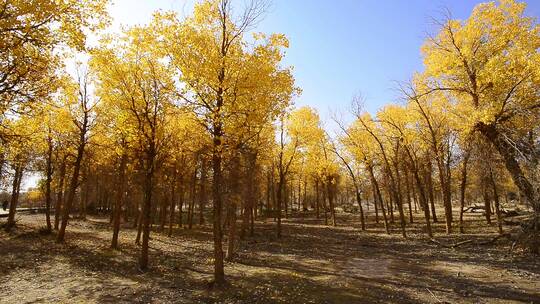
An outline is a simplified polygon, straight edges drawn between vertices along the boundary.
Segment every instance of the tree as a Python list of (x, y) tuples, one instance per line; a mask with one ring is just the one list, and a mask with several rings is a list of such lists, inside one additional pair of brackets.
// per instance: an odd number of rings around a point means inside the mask
[[(234, 133), (234, 128), (246, 109), (262, 106), (262, 115), (276, 116), (289, 102), (294, 91), (293, 85), (294, 81), (288, 68), (279, 67), (283, 54), (282, 49), (288, 47), (288, 42), (284, 36), (276, 34), (270, 36), (256, 35), (256, 44), (250, 49), (244, 39), (244, 34), (251, 30), (267, 8), (265, 1), (248, 1), (244, 11), (236, 19), (233, 15), (232, 3), (227, 0), (202, 1), (195, 6), (194, 15), (180, 22), (173, 13), (157, 15), (154, 24), (156, 31), (162, 33), (164, 38), (163, 51), (168, 57), (177, 73), (180, 82), (186, 85), (177, 91), (177, 96), (195, 112), (212, 139), (212, 188), (214, 255), (214, 284), (218, 286), (223, 285), (225, 281), (223, 266), (222, 233), (221, 225), (223, 202), (222, 188), (223, 184), (223, 154), (234, 145), (228, 141), (230, 135)], [(255, 96), (263, 96), (264, 98), (252, 98)]]
[(449, 106), (450, 112), (455, 114), (461, 123), (460, 132), (478, 132), (493, 144), (502, 158), (516, 185), (535, 210), (536, 214), (540, 214), (540, 198), (530, 179), (525, 173), (519, 159), (523, 150), (518, 148), (517, 142), (527, 134), (540, 118), (540, 108), (538, 87), (540, 83), (539, 71), (540, 57), (537, 50), (540, 46), (540, 26), (530, 17), (524, 16), (525, 4), (510, 0), (502, 0), (498, 4), (491, 2), (477, 5), (467, 20), (461, 21), (449, 19), (440, 23), (441, 29), (437, 35), (428, 39), (422, 49), (424, 56), (425, 72), (419, 76), (421, 85), (414, 96), (423, 96), (438, 92), (445, 92), (452, 101)]
[(80, 71), (77, 79), (77, 83), (70, 83), (66, 84), (65, 92), (66, 94), (65, 106), (70, 115), (71, 121), (75, 127), (73, 135), (74, 140), (74, 144), (73, 148), (75, 151), (72, 162), (72, 173), (69, 184), (68, 195), (62, 210), (62, 218), (60, 228), (57, 235), (56, 241), (59, 243), (64, 242), (66, 228), (68, 223), (69, 217), (74, 200), (76, 191), (79, 185), (79, 181), (80, 171), (85, 151), (86, 146), (88, 142), (91, 130), (94, 125), (95, 117), (93, 112), (96, 102), (91, 96), (89, 92), (89, 73), (86, 71), (82, 72)]
[(64, 54), (61, 50), (70, 49), (81, 50), (85, 49), (86, 34), (104, 27), (108, 22), (106, 8), (109, 0), (63, 0), (59, 1), (45, 0), (31, 1), (13, 0), (0, 3), (0, 116), (4, 116), (9, 111), (26, 112), (33, 103), (42, 102), (44, 97), (55, 87), (59, 79), (53, 72), (60, 67)]
[[(169, 136), (167, 128), (168, 121), (173, 118), (173, 96), (174, 86), (171, 72), (168, 67), (153, 50), (153, 46), (157, 41), (154, 33), (143, 27), (135, 27), (126, 31), (121, 39), (109, 41), (105, 40), (101, 49), (95, 51), (92, 61), (93, 67), (97, 74), (99, 87), (98, 92), (99, 96), (117, 108), (123, 117), (120, 128), (127, 128), (126, 132), (134, 136), (135, 153), (139, 158), (139, 169), (143, 177), (143, 192), (144, 198), (141, 212), (142, 244), (139, 266), (141, 270), (146, 270), (148, 266), (148, 256), (152, 207), (154, 199), (153, 194), (156, 183), (156, 174), (160, 168), (160, 159), (163, 155), (163, 147)], [(122, 198), (120, 193), (117, 198), (117, 211), (120, 207)], [(120, 159), (120, 165), (125, 167), (125, 159)], [(119, 176), (119, 181), (124, 183), (124, 176)], [(125, 168), (121, 168), (120, 174), (124, 175)]]

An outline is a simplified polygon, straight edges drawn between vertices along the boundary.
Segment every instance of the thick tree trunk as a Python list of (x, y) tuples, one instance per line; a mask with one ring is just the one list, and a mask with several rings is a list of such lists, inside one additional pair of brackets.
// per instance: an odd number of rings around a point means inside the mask
[(527, 199), (529, 204), (533, 207), (536, 217), (540, 217), (540, 201), (539, 194), (525, 175), (522, 170), (517, 159), (515, 148), (509, 143), (504, 138), (497, 128), (495, 126), (482, 123), (478, 123), (476, 127), (495, 147), (504, 160), (505, 166), (519, 190)]

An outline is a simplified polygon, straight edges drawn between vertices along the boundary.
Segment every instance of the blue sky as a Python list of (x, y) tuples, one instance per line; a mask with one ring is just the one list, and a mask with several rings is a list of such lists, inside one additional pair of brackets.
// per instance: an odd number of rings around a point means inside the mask
[[(285, 34), (290, 39), (290, 47), (287, 53), (286, 64), (295, 66), (294, 74), (298, 85), (304, 92), (296, 101), (297, 105), (309, 105), (317, 108), (324, 119), (328, 119), (331, 112), (348, 109), (352, 96), (360, 92), (366, 97), (366, 110), (373, 112), (386, 103), (399, 100), (399, 95), (396, 89), (396, 81), (407, 81), (414, 72), (422, 69), (420, 49), (427, 32), (431, 32), (434, 28), (432, 18), (441, 18), (445, 9), (449, 9), (454, 18), (463, 19), (467, 18), (476, 4), (487, 1), (459, 0), (333, 0), (273, 0), (272, 5), (265, 18), (259, 25), (257, 31), (269, 33), (276, 32)], [(184, 14), (189, 14), (195, 0), (156, 0), (150, 1), (116, 0), (111, 9), (114, 25), (146, 23), (155, 9), (176, 10)], [(527, 15), (540, 17), (540, 0), (528, 0)]]

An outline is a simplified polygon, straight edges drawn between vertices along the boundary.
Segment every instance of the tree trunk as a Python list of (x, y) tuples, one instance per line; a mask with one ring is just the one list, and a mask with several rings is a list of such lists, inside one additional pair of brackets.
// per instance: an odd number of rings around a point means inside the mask
[(409, 215), (409, 221), (412, 225), (414, 223), (412, 206), (411, 199), (411, 188), (409, 175), (405, 170), (406, 174), (405, 173), (406, 188), (407, 200)]
[(485, 213), (486, 221), (489, 226), (491, 223), (491, 201), (488, 190), (487, 189), (488, 186), (485, 180), (484, 179), (483, 190), (483, 196)]
[(432, 215), (433, 222), (436, 223), (438, 222), (435, 205), (434, 190), (433, 185), (432, 172), (432, 168), (431, 161), (428, 161), (426, 166), (426, 170), (425, 174), (427, 182), (427, 186), (428, 196), (430, 207)]
[(356, 200), (359, 207), (361, 222), (361, 228), (363, 231), (366, 230), (365, 223), (364, 213), (361, 200), (361, 195), (357, 185), (355, 184), (355, 188)]
[(76, 158), (73, 167), (73, 172), (71, 177), (69, 189), (68, 196), (63, 209), (62, 215), (62, 219), (59, 231), (57, 237), (56, 242), (60, 243), (64, 242), (65, 235), (65, 231), (67, 226), (71, 209), (75, 196), (79, 181), (79, 175), (85, 147), (86, 143), (85, 134), (84, 132), (81, 136), (81, 140), (78, 148)]
[(277, 200), (277, 211), (276, 209), (277, 215), (277, 238), (281, 238), (281, 213), (282, 209), (283, 191), (283, 186), (285, 182), (283, 174), (280, 171), (280, 175), (279, 177), (277, 193), (276, 192)]
[(59, 229), (60, 216), (63, 205), (64, 183), (66, 172), (66, 157), (64, 157), (60, 166), (59, 179), (58, 187), (57, 192), (57, 198), (55, 206), (55, 216), (54, 229), (57, 230)]
[(175, 212), (176, 204), (175, 206), (176, 200), (176, 194), (177, 174), (177, 170), (175, 166), (173, 169), (173, 180), (171, 186), (171, 199), (170, 208), (169, 219), (168, 236), (170, 237), (172, 236), (172, 232), (174, 221)]
[(381, 210), (383, 217), (384, 223), (384, 227), (387, 234), (390, 234), (390, 232), (387, 218), (386, 213), (384, 208), (384, 204), (381, 193), (379, 185), (376, 179), (374, 173), (372, 165), (368, 165), (368, 171), (370, 175), (372, 186), (374, 188), (375, 204), (377, 204), (377, 200), (380, 204)]
[(401, 179), (399, 169), (397, 162), (396, 162), (394, 166), (396, 179), (396, 189), (394, 189), (394, 191), (400, 219), (400, 226), (402, 231), (402, 235), (405, 239), (407, 237), (406, 232), (406, 225), (404, 211), (402, 199), (401, 194)]
[(414, 154), (409, 150), (411, 149), (406, 148), (407, 155), (409, 156), (410, 163), (410, 167), (412, 171), (414, 179), (415, 179), (418, 192), (420, 199), (420, 203), (423, 208), (426, 225), (426, 232), (431, 239), (433, 236), (430, 220), (430, 216), (427, 199), (425, 190), (423, 186), (422, 180), (419, 173), (418, 163), (416, 160), (416, 156), (413, 157)]
[(500, 204), (496, 181), (493, 172), (491, 165), (490, 166), (490, 178), (493, 194), (495, 205), (495, 211), (497, 220), (498, 232), (498, 233), (502, 235), (503, 233), (502, 223), (502, 219), (500, 209)]
[(199, 225), (203, 226), (204, 222), (204, 211), (207, 198), (206, 188), (207, 178), (207, 166), (206, 161), (203, 156), (202, 158), (201, 156), (201, 174), (199, 192)]
[(15, 170), (14, 177), (12, 185), (12, 193), (10, 202), (9, 211), (7, 222), (5, 227), (7, 231), (8, 231), (15, 226), (15, 215), (18, 203), (19, 198), (20, 188), (23, 172), (23, 166), (20, 164), (15, 164)]
[(460, 193), (460, 210), (459, 225), (459, 229), (460, 233), (464, 233), (464, 226), (463, 219), (465, 202), (466, 186), (467, 188), (468, 162), (470, 157), (470, 153), (468, 152), (467, 151), (463, 158), (461, 174)]
[(519, 190), (523, 193), (533, 208), (537, 219), (540, 215), (540, 199), (538, 193), (529, 180), (523, 172), (516, 157), (516, 153), (515, 149), (511, 144), (507, 142), (497, 128), (493, 125), (489, 125), (482, 123), (478, 123), (476, 127), (495, 147), (504, 160), (505, 166)]
[(148, 269), (148, 253), (149, 249), (150, 229), (151, 216), (152, 204), (154, 169), (154, 163), (155, 155), (154, 150), (155, 149), (151, 148), (152, 151), (148, 152), (145, 169), (146, 169), (144, 184), (144, 198), (142, 212), (142, 238), (141, 255), (139, 259), (139, 268), (144, 271)]
[(319, 209), (320, 205), (319, 185), (319, 181), (317, 178), (315, 182), (316, 201), (315, 209), (316, 211), (316, 218), (319, 219), (320, 217), (320, 213)]
[(120, 229), (120, 224), (124, 193), (125, 175), (125, 170), (127, 162), (127, 154), (124, 152), (121, 157), (120, 162), (118, 174), (118, 187), (116, 193), (114, 213), (113, 222), (113, 234), (111, 244), (111, 248), (116, 249), (118, 248), (118, 237)]
[[(222, 123), (219, 121), (214, 121), (213, 132), (213, 145), (212, 158), (213, 180), (212, 190), (213, 202), (213, 229), (214, 261), (214, 283), (218, 286), (223, 285), (225, 282), (222, 241), (223, 234), (221, 225), (222, 215), (222, 197), (221, 193), (222, 181), (222, 143), (221, 139), (223, 135), (222, 128)], [(214, 114), (218, 117), (223, 101), (223, 93), (221, 88), (219, 88), (217, 104), (218, 112)], [(220, 78), (225, 76), (220, 73)]]
[(227, 250), (227, 254), (226, 259), (229, 261), (233, 259), (235, 253), (236, 231), (236, 222), (237, 220), (236, 215), (237, 209), (237, 205), (235, 201), (229, 201), (227, 210), (228, 210), (227, 215), (229, 219), (228, 237), (227, 242), (228, 243)]
[(332, 224), (334, 227), (337, 226), (336, 218), (335, 214), (334, 197), (334, 189), (333, 178), (329, 178), (328, 181), (327, 185), (328, 197), (330, 211), (332, 219)]
[(52, 163), (53, 151), (53, 145), (51, 135), (51, 131), (49, 127), (48, 146), (46, 160), (46, 170), (45, 193), (45, 209), (46, 221), (47, 231), (51, 232), (52, 227), (50, 215), (50, 211), (52, 200), (51, 187), (53, 171)]

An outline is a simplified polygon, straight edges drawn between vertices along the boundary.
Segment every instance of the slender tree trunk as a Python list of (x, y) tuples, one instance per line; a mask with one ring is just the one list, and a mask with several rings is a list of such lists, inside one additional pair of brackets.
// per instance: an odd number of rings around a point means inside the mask
[(123, 202), (124, 193), (125, 175), (125, 170), (127, 162), (127, 155), (124, 151), (121, 157), (118, 174), (118, 187), (116, 190), (115, 206), (114, 210), (113, 227), (113, 234), (111, 242), (111, 248), (116, 249), (118, 248), (118, 237), (120, 229), (121, 214)]
[(406, 225), (404, 211), (402, 199), (401, 194), (401, 179), (399, 169), (397, 162), (396, 162), (394, 166), (395, 172), (396, 181), (395, 185), (398, 188), (394, 189), (394, 194), (396, 201), (398, 209), (398, 211), (400, 219), (400, 226), (402, 231), (402, 235), (405, 239), (407, 237), (406, 232)]
[(135, 243), (139, 245), (142, 233), (143, 227), (143, 220), (144, 214), (143, 216), (144, 202), (144, 197), (141, 205), (141, 209), (139, 211), (137, 221), (136, 220), (137, 226), (137, 233)]
[(491, 165), (490, 166), (489, 170), (490, 172), (490, 180), (492, 188), (495, 206), (495, 211), (497, 220), (498, 232), (499, 234), (503, 234), (502, 222), (502, 218), (500, 210), (500, 204), (496, 181), (493, 172)]
[(375, 198), (375, 202), (377, 205), (377, 200), (380, 204), (381, 210), (383, 217), (385, 230), (387, 234), (390, 234), (390, 232), (387, 218), (381, 193), (379, 185), (376, 179), (373, 171), (373, 167), (370, 165), (368, 165), (368, 171), (370, 175), (371, 182), (374, 189)]
[(23, 172), (23, 166), (20, 164), (15, 164), (15, 170), (14, 177), (12, 185), (12, 193), (11, 197), (7, 222), (5, 227), (7, 231), (8, 231), (15, 226), (15, 215), (18, 203), (19, 198), (20, 188)]
[(168, 236), (171, 237), (172, 235), (173, 226), (174, 222), (175, 211), (176, 205), (175, 207), (176, 199), (176, 194), (177, 174), (177, 170), (175, 166), (173, 169), (173, 180), (171, 186), (171, 199), (170, 208), (169, 219)]
[(75, 196), (79, 181), (79, 177), (80, 169), (83, 157), (86, 141), (85, 137), (86, 131), (83, 131), (83, 134), (81, 136), (81, 140), (77, 152), (76, 158), (73, 167), (73, 172), (71, 177), (69, 189), (68, 196), (63, 209), (62, 215), (62, 219), (59, 231), (57, 235), (56, 242), (60, 243), (64, 242), (65, 235), (65, 231), (67, 226), (71, 209)]
[(412, 206), (411, 199), (411, 188), (409, 174), (407, 173), (405, 174), (406, 188), (407, 200), (409, 215), (409, 221), (412, 225), (414, 223)]
[(432, 172), (432, 168), (431, 161), (428, 161), (426, 166), (426, 170), (425, 174), (426, 174), (428, 197), (430, 205), (430, 207), (432, 215), (433, 222), (436, 223), (438, 222), (435, 205), (434, 190), (433, 185)]
[(418, 162), (416, 161), (416, 157), (413, 157), (413, 153), (406, 147), (407, 156), (408, 154), (410, 161), (410, 167), (412, 171), (414, 179), (415, 179), (418, 192), (420, 199), (420, 203), (423, 208), (424, 216), (426, 223), (426, 232), (431, 239), (433, 236), (430, 220), (430, 214), (428, 206), (428, 203), (425, 190), (423, 186), (422, 180), (419, 173)]
[(328, 209), (327, 205), (328, 191), (328, 187), (325, 187), (324, 186), (326, 186), (324, 182), (323, 184), (323, 187), (322, 196), (323, 194), (322, 200), (323, 204), (322, 205), (324, 212), (325, 225), (328, 225)]
[(377, 225), (379, 222), (378, 198), (375, 184), (373, 182), (371, 183), (372, 185), (373, 198), (373, 202), (375, 213), (375, 218)]
[(183, 209), (185, 193), (185, 186), (183, 182), (184, 181), (182, 178), (182, 181), (180, 185), (179, 186), (179, 224), (179, 228), (182, 228), (183, 226)]
[(464, 224), (463, 220), (465, 201), (466, 190), (467, 184), (468, 166), (468, 162), (470, 157), (470, 153), (466, 152), (463, 159), (462, 164), (461, 176), (460, 191), (460, 210), (459, 225), (459, 229), (460, 233), (464, 234)]
[(204, 214), (205, 206), (207, 198), (206, 188), (207, 180), (207, 166), (206, 161), (203, 156), (202, 158), (201, 156), (201, 174), (199, 192), (199, 225), (203, 226), (204, 222)]
[(316, 211), (316, 218), (319, 219), (320, 217), (320, 213), (319, 209), (320, 205), (319, 185), (319, 181), (317, 178), (315, 182), (316, 201), (315, 209)]
[(188, 213), (187, 217), (188, 225), (188, 229), (192, 230), (194, 211), (194, 207), (196, 198), (197, 178), (197, 169), (194, 169), (194, 172), (192, 177), (192, 181), (190, 195), (190, 200), (188, 206)]
[(52, 230), (52, 226), (51, 222), (50, 211), (52, 200), (51, 187), (53, 171), (52, 163), (53, 151), (53, 145), (51, 135), (51, 131), (49, 127), (48, 146), (46, 160), (46, 170), (45, 193), (45, 202), (46, 208), (45, 206), (46, 224), (48, 233)]
[(333, 226), (337, 226), (336, 218), (335, 216), (334, 197), (334, 189), (332, 181), (332, 178), (330, 178), (327, 183), (328, 200), (329, 204), (330, 211), (332, 219), (332, 224)]
[(147, 156), (145, 169), (144, 192), (144, 198), (142, 212), (142, 239), (141, 254), (139, 260), (139, 268), (144, 271), (148, 269), (148, 257), (149, 247), (150, 231), (152, 211), (153, 187), (154, 172), (155, 150), (152, 142), (151, 144), (150, 151), (147, 152)]
[(488, 190), (487, 189), (487, 182), (484, 177), (483, 197), (486, 221), (489, 226), (491, 223), (491, 201)]
[(282, 233), (281, 230), (281, 213), (282, 209), (283, 191), (284, 191), (283, 186), (285, 182), (285, 177), (284, 179), (283, 173), (280, 172), (280, 176), (279, 177), (277, 193), (276, 192), (277, 198), (277, 211), (276, 209), (277, 215), (277, 238), (281, 238)]
[[(225, 282), (223, 254), (222, 243), (222, 238), (223, 236), (221, 224), (222, 216), (222, 197), (221, 193), (222, 181), (222, 144), (221, 139), (223, 135), (222, 129), (222, 125), (220, 121), (215, 121), (213, 129), (213, 149), (212, 158), (213, 180), (212, 190), (213, 200), (213, 226), (214, 260), (214, 283), (218, 286), (223, 285)], [(218, 117), (223, 101), (223, 95), (222, 88), (219, 88), (217, 104), (218, 112), (214, 114)], [(224, 79), (223, 68), (220, 74), (220, 79)]]
[(64, 157), (60, 166), (59, 179), (58, 187), (57, 192), (57, 198), (55, 206), (55, 216), (54, 229), (57, 230), (59, 229), (59, 225), (61, 212), (63, 205), (64, 183), (66, 172), (66, 158)]
[(237, 209), (237, 205), (235, 201), (229, 201), (228, 206), (228, 210), (227, 215), (229, 219), (228, 237), (227, 242), (227, 244), (228, 242), (226, 259), (229, 261), (233, 259), (235, 252), (236, 233), (237, 227), (236, 222), (237, 220), (236, 215)]
[(366, 230), (365, 223), (364, 213), (362, 205), (361, 196), (358, 186), (355, 182), (354, 188), (355, 187), (356, 200), (359, 207), (361, 222), (361, 228), (363, 231)]

